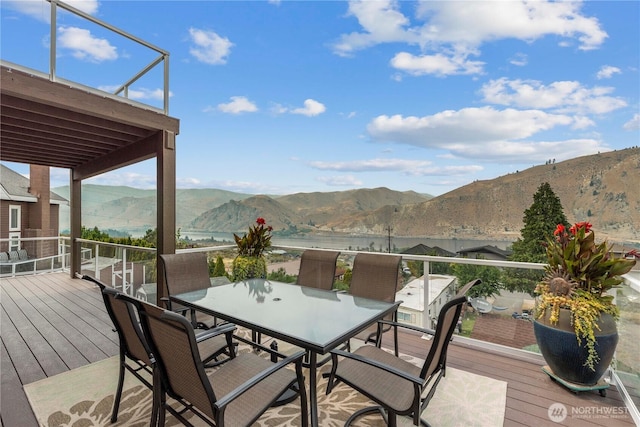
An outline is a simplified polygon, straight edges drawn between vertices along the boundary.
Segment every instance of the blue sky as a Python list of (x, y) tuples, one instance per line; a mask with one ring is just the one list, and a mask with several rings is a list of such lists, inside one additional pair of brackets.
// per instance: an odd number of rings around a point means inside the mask
[[(381, 187), (439, 195), (476, 180), (490, 179), (540, 164), (639, 145), (640, 141), (640, 1), (526, 2), (522, 1), (428, 2), (390, 1), (70, 1), (74, 6), (129, 33), (170, 52), (170, 115), (179, 118), (181, 130), (177, 138), (177, 188), (215, 188), (254, 194), (282, 194)], [(116, 87), (145, 67), (157, 55), (68, 13), (57, 12), (57, 72), (62, 77), (105, 90)], [(39, 0), (1, 1), (1, 59), (48, 72), (49, 32), (49, 5)], [(155, 163), (153, 159), (90, 180), (97, 184), (155, 188)], [(162, 77), (157, 71), (134, 86), (130, 97), (161, 107)], [(69, 184), (67, 170), (52, 170), (52, 186)], [(26, 165), (6, 164), (19, 172), (28, 173)]]

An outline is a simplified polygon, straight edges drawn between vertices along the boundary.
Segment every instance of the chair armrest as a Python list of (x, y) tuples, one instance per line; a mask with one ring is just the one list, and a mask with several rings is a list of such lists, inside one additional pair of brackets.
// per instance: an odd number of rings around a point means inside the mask
[(230, 324), (225, 324), (215, 328), (209, 329), (203, 332), (196, 335), (196, 342), (199, 343), (207, 339), (224, 334), (233, 333), (236, 329), (236, 325), (229, 323)]
[(160, 299), (164, 304), (165, 308), (170, 310), (173, 311), (171, 307), (171, 302), (170, 298), (166, 297), (161, 297)]
[(395, 375), (419, 385), (423, 385), (423, 379), (409, 374), (393, 367), (371, 359), (366, 358), (357, 354), (340, 350), (332, 350), (331, 352), (334, 364), (337, 363), (337, 356), (341, 356), (350, 359), (366, 364)]
[(388, 324), (392, 326), (395, 326), (420, 332), (430, 335), (435, 335), (435, 330), (431, 329), (428, 329), (408, 324), (391, 321), (383, 320), (379, 320), (378, 323)]
[(305, 351), (299, 351), (279, 362), (275, 363), (269, 368), (254, 376), (237, 387), (215, 402), (215, 406), (219, 409), (223, 408), (260, 382), (275, 372), (284, 368), (292, 362), (295, 362), (301, 365), (302, 359), (305, 355)]

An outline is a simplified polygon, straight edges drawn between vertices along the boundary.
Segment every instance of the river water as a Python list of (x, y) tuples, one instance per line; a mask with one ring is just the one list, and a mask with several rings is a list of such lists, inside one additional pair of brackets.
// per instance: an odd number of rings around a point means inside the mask
[[(333, 235), (314, 235), (295, 237), (281, 237), (275, 236), (271, 239), (273, 245), (309, 247), (342, 250), (354, 250), (372, 248), (376, 251), (387, 251), (389, 246), (389, 236), (383, 236), (331, 234)], [(461, 250), (486, 245), (492, 245), (504, 250), (513, 243), (509, 241), (488, 240), (448, 239), (438, 239), (414, 237), (397, 237), (391, 236), (391, 248), (394, 253), (421, 244), (431, 247), (437, 246), (454, 253)], [(234, 243), (233, 233), (182, 232), (180, 237), (187, 237), (192, 240), (209, 239), (213, 237), (216, 241)]]

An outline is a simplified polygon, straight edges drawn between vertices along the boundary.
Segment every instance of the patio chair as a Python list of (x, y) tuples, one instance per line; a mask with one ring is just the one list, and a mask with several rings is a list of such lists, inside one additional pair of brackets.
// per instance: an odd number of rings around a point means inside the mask
[[(463, 306), (469, 299), (465, 296), (456, 296), (441, 309), (435, 331), (429, 330), (406, 324), (396, 324), (396, 326), (433, 335), (431, 346), (421, 367), (412, 364), (376, 346), (363, 346), (351, 353), (340, 350), (332, 351), (332, 367), (326, 391), (327, 395), (341, 381), (373, 400), (378, 405), (359, 410), (348, 419), (344, 426), (350, 425), (357, 417), (374, 412), (380, 412), (390, 427), (397, 426), (397, 415), (407, 415), (412, 417), (413, 424), (417, 426), (421, 423), (428, 426), (421, 416), (435, 392), (439, 381), (445, 374), (447, 350)], [(470, 287), (480, 284), (480, 279), (470, 282)], [(379, 323), (389, 323), (383, 320)]]
[(205, 289), (211, 287), (207, 257), (205, 253), (182, 253), (178, 254), (163, 254), (159, 256), (164, 271), (165, 281), (165, 293), (166, 297), (161, 299), (167, 309), (180, 313), (186, 316), (188, 314), (194, 328), (208, 329), (216, 326), (218, 322), (216, 318), (205, 313), (172, 302), (169, 298), (171, 294), (178, 294), (186, 292)]
[[(302, 425), (308, 426), (307, 401), (301, 362), (304, 352), (299, 352), (276, 363), (252, 353), (243, 353), (208, 375), (200, 358), (192, 325), (183, 315), (138, 301), (143, 328), (149, 337), (152, 350), (157, 359), (162, 378), (162, 389), (159, 395), (159, 426), (165, 425), (166, 410), (186, 425), (191, 425), (183, 416), (184, 412), (191, 411), (209, 425), (218, 426), (247, 426), (253, 424), (282, 394), (292, 388), (299, 393)], [(176, 410), (166, 400), (167, 395), (185, 407)], [(290, 363), (295, 363), (295, 371), (287, 368)]]
[[(113, 406), (111, 421), (116, 422), (122, 393), (125, 371), (129, 371), (146, 386), (153, 391), (153, 386), (157, 381), (155, 367), (155, 359), (141, 328), (135, 308), (136, 300), (90, 276), (84, 274), (83, 279), (95, 283), (100, 289), (107, 312), (114, 325), (114, 331), (118, 333), (119, 345), (119, 378)], [(230, 324), (223, 328), (207, 331), (197, 335), (196, 339), (200, 353), (205, 356), (206, 367), (213, 367), (225, 361), (218, 360), (221, 355), (225, 354), (230, 358), (235, 357), (234, 348), (231, 342), (235, 325)], [(156, 405), (152, 410), (152, 426), (157, 418)], [(140, 371), (146, 371), (148, 375), (144, 375)], [(150, 376), (153, 382), (147, 381)]]
[(329, 290), (333, 289), (336, 267), (336, 260), (340, 253), (335, 251), (309, 250), (305, 250), (301, 257), (300, 267), (297, 282), (298, 285), (314, 288)]
[[(114, 326), (114, 330), (118, 333), (119, 345), (119, 374), (118, 383), (114, 400), (111, 418), (112, 423), (116, 422), (122, 393), (125, 371), (127, 370), (147, 387), (153, 391), (152, 382), (156, 382), (154, 369), (155, 360), (147, 344), (134, 311), (125, 302), (115, 299), (121, 292), (107, 286), (100, 281), (90, 276), (84, 275), (83, 279), (93, 282), (99, 286), (104, 302), (106, 310)], [(152, 417), (151, 426), (155, 425), (157, 410), (155, 404), (152, 409)], [(145, 370), (149, 374), (145, 377), (140, 373)], [(152, 381), (147, 380), (151, 377)]]
[[(394, 302), (399, 285), (401, 256), (366, 253), (361, 252), (356, 255), (353, 267), (349, 293), (354, 296), (368, 298), (388, 302)], [(378, 333), (378, 326), (374, 323), (354, 337), (368, 343), (372, 342), (376, 343), (382, 337)], [(382, 330), (383, 333), (394, 328), (394, 338), (395, 354), (398, 355), (397, 331), (395, 326), (386, 325)], [(397, 313), (394, 313), (384, 320), (395, 321)]]

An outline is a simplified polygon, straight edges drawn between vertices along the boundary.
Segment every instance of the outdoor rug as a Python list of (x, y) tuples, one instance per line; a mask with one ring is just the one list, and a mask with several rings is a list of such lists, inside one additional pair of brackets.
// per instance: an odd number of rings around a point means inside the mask
[[(26, 385), (24, 389), (33, 410), (41, 426), (145, 426), (149, 424), (151, 408), (151, 392), (129, 373), (125, 375), (126, 380), (117, 423), (110, 424), (110, 415), (118, 377), (118, 356), (107, 359)], [(445, 426), (478, 426), (487, 427), (503, 425), (506, 400), (507, 383), (448, 367), (445, 376), (440, 383), (434, 396), (422, 417), (434, 427)], [(350, 414), (363, 407), (369, 406), (373, 403), (342, 383), (336, 387), (329, 396), (325, 396), (326, 380), (318, 376), (319, 422), (321, 426), (342, 426)], [(270, 409), (255, 426), (300, 426), (299, 403), (295, 403)], [(384, 426), (382, 419), (379, 415), (371, 415), (359, 419), (357, 426)], [(398, 419), (399, 425), (406, 426), (412, 425), (410, 418)], [(181, 424), (168, 415), (166, 426), (172, 426)], [(196, 426), (205, 424), (196, 417), (190, 419)], [(404, 356), (407, 360), (418, 361), (410, 356)], [(329, 370), (328, 364), (321, 371)]]

